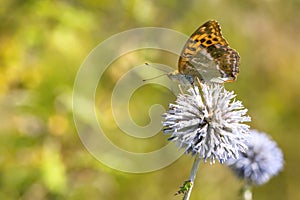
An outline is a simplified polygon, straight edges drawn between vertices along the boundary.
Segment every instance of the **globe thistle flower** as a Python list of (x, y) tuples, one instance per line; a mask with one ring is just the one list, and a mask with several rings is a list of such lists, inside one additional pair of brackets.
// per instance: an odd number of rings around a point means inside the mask
[(278, 174), (282, 170), (283, 166), (283, 155), (282, 151), (278, 148), (277, 144), (268, 137), (265, 133), (259, 132), (255, 130), (251, 130), (248, 139), (246, 143), (249, 149), (245, 152), (240, 152), (240, 155), (238, 159), (229, 159), (226, 163), (233, 171), (237, 176), (244, 179), (253, 184), (260, 185), (264, 184), (264, 183), (268, 182), (271, 177)]
[(177, 97), (176, 104), (170, 104), (168, 112), (163, 115), (163, 132), (166, 134), (171, 134), (170, 140), (176, 142), (180, 147), (185, 149), (187, 153), (198, 156), (205, 161), (210, 160), (211, 163), (215, 163), (216, 158), (221, 164), (230, 157), (237, 158), (240, 151), (244, 152), (247, 148), (245, 144), (245, 137), (250, 127), (242, 122), (250, 122), (250, 117), (246, 116), (247, 110), (243, 106), (241, 102), (233, 99), (237, 96), (232, 92), (225, 90), (223, 86), (219, 84), (201, 84), (202, 90), (202, 94), (200, 95), (198, 87), (193, 87), (189, 89), (187, 94), (181, 94)]

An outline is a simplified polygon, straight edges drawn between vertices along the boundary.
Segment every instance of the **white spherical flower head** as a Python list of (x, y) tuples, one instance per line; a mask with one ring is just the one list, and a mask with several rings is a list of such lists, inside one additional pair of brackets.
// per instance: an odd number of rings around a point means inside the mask
[(175, 104), (169, 104), (169, 111), (163, 115), (163, 132), (166, 134), (171, 134), (170, 140), (175, 141), (181, 148), (185, 148), (187, 153), (198, 156), (206, 161), (208, 160), (212, 163), (214, 163), (216, 159), (221, 163), (232, 157), (237, 158), (240, 151), (244, 152), (247, 148), (245, 144), (245, 137), (249, 130), (249, 126), (243, 123), (250, 121), (250, 117), (246, 116), (247, 110), (243, 106), (241, 102), (234, 99), (237, 96), (232, 92), (225, 90), (223, 86), (219, 84), (201, 84), (202, 90), (202, 94), (200, 95), (198, 87), (193, 87), (189, 89), (187, 94), (180, 94), (177, 99)]
[(253, 184), (260, 185), (264, 184), (269, 181), (271, 177), (278, 174), (282, 170), (283, 166), (283, 155), (282, 151), (278, 148), (277, 144), (269, 138), (266, 134), (259, 132), (255, 130), (251, 130), (248, 139), (246, 143), (249, 149), (245, 152), (240, 152), (240, 155), (238, 159), (229, 159), (226, 163), (233, 171), (237, 176), (248, 181)]

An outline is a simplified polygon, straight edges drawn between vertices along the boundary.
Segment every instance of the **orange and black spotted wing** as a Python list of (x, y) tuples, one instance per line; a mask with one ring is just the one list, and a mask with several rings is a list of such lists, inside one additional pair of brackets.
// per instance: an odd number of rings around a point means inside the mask
[(180, 74), (187, 75), (200, 78), (200, 80), (210, 81), (219, 77), (222, 81), (229, 82), (235, 80), (239, 70), (239, 56), (237, 52), (229, 47), (227, 42), (221, 33), (221, 29), (217, 21), (214, 20), (210, 20), (198, 28), (190, 37), (186, 43), (181, 53), (178, 63), (178, 70)]
[(178, 71), (183, 74), (184, 74), (190, 71), (192, 69), (187, 69), (191, 66), (185, 64), (187, 63), (187, 62), (199, 52), (203, 49), (207, 49), (207, 48), (216, 44), (219, 44), (223, 46), (228, 46), (227, 42), (223, 37), (221, 33), (221, 29), (217, 21), (213, 20), (210, 20), (198, 28), (190, 37), (183, 48), (179, 59), (178, 66)]

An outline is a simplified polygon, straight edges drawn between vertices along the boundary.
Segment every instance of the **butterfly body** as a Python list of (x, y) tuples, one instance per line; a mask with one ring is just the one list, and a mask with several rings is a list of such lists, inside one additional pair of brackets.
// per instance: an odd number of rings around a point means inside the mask
[(218, 82), (218, 83), (235, 81), (239, 72), (239, 60), (240, 58), (237, 52), (233, 49), (229, 47), (227, 42), (224, 38), (221, 33), (221, 29), (217, 21), (213, 20), (210, 20), (198, 28), (190, 37), (186, 43), (181, 53), (178, 63), (178, 72), (174, 72), (168, 75), (172, 79), (176, 78), (178, 79), (182, 79), (186, 78), (191, 84), (197, 76), (203, 82)]

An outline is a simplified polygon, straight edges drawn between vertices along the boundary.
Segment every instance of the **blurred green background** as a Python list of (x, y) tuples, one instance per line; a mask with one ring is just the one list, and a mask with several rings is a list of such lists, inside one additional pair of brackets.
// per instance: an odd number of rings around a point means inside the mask
[[(173, 195), (188, 176), (193, 160), (190, 156), (184, 156), (166, 168), (146, 174), (132, 174), (119, 172), (111, 169), (96, 160), (83, 146), (77, 134), (72, 116), (72, 92), (74, 79), (81, 64), (90, 51), (102, 41), (115, 34), (132, 28), (148, 26), (170, 28), (189, 35), (200, 25), (209, 19), (215, 19), (221, 23), (223, 34), (233, 48), (237, 50), (241, 57), (240, 75), (235, 83), (226, 84), (226, 88), (235, 91), (248, 109), (252, 118), (251, 127), (269, 133), (283, 151), (285, 159), (284, 171), (264, 185), (254, 188), (254, 199), (300, 199), (300, 177), (299, 173), (300, 153), (299, 149), (300, 97), (300, 36), (300, 0), (254, 0), (242, 1), (238, 0), (186, 1), (154, 1), (136, 0), (110, 1), (74, 0), (56, 1), (44, 0), (40, 1), (2, 0), (0, 10), (0, 160), (0, 199), (102, 199), (106, 200), (121, 199), (182, 199)], [(117, 146), (135, 152), (148, 152), (167, 144), (167, 137), (160, 134), (148, 140), (129, 138), (123, 138), (122, 133), (114, 122), (111, 112), (109, 97), (116, 82), (121, 75), (131, 68), (147, 61), (167, 64), (177, 69), (177, 56), (151, 50), (130, 53), (112, 64), (99, 84), (96, 106), (107, 134)], [(211, 165), (207, 163), (200, 166), (191, 199), (237, 199), (237, 194), (243, 183), (234, 177), (227, 168), (218, 164)], [(160, 87), (150, 85), (139, 89), (131, 99), (132, 117), (140, 126), (149, 123), (148, 110), (153, 103), (158, 103), (166, 107), (175, 100), (172, 92)]]

